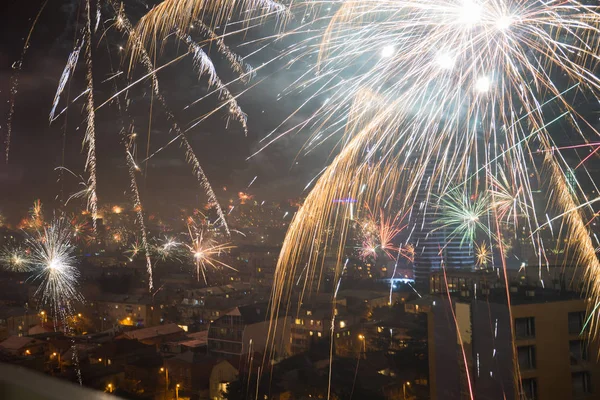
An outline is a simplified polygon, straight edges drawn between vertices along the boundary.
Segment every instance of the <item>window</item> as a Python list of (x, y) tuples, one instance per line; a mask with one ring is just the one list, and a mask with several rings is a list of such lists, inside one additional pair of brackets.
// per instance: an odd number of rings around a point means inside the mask
[(340, 324), (340, 328), (342, 328), (342, 329), (346, 327), (346, 322), (344, 321), (340, 321), (339, 326)]
[(591, 381), (589, 372), (585, 371), (580, 372), (572, 373), (572, 385), (573, 393), (575, 397), (592, 393)]
[(303, 320), (298, 318), (296, 319), (295, 320), (295, 324), (297, 325), (301, 325), (303, 324)]
[(588, 360), (588, 354), (587, 343), (582, 340), (574, 340), (569, 342), (570, 351), (570, 355), (571, 365), (578, 365), (583, 362)]
[(523, 379), (521, 383), (522, 383), (522, 391), (523, 389), (521, 400), (536, 400), (538, 399), (537, 394), (537, 382), (535, 378), (530, 378), (532, 379)]
[(585, 321), (585, 312), (581, 311), (579, 312), (572, 312), (568, 314), (568, 325), (570, 334), (580, 334), (583, 328)]
[(321, 332), (317, 332), (317, 336), (320, 337), (322, 336), (322, 333)]
[(535, 346), (522, 346), (517, 348), (519, 366), (521, 370), (530, 370), (536, 368), (536, 357)]
[(535, 337), (535, 321), (534, 317), (527, 317), (523, 318), (515, 318), (515, 333), (517, 339), (526, 339)]
[(307, 310), (306, 313), (307, 316), (312, 316), (312, 311), (311, 310)]

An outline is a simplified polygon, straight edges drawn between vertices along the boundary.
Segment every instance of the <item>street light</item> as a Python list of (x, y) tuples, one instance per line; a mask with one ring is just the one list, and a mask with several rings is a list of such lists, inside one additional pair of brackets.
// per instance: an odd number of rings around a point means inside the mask
[(179, 400), (178, 391), (179, 393), (180, 384), (176, 384), (176, 400)]
[(160, 373), (164, 372), (165, 374), (165, 398), (167, 398), (168, 389), (169, 385), (168, 370), (167, 368), (162, 367), (161, 366), (159, 374)]
[(407, 386), (410, 387), (410, 382), (404, 382), (403, 385), (403, 400), (406, 400), (406, 388)]
[(110, 383), (107, 385), (107, 389), (109, 393), (112, 393), (113, 391), (113, 387), (112, 383)]
[(52, 358), (56, 357), (57, 359), (59, 368), (62, 370), (61, 365), (61, 354), (58, 352), (53, 352), (51, 356)]

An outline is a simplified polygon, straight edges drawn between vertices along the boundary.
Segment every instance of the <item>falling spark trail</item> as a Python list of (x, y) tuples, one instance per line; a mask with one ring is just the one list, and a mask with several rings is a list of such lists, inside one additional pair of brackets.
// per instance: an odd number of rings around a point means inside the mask
[(16, 96), (18, 92), (19, 82), (19, 76), (21, 71), (25, 56), (29, 47), (32, 34), (41, 14), (45, 8), (49, 0), (45, 0), (42, 5), (35, 18), (30, 29), (22, 50), (19, 60), (12, 65), (14, 71), (10, 79), (9, 110), (7, 120), (7, 131), (4, 142), (5, 146), (5, 161), (8, 165), (9, 160), (10, 148), (12, 136), (12, 125), (15, 108)]
[(88, 91), (86, 104), (87, 118), (87, 125), (84, 138), (84, 144), (87, 145), (87, 155), (85, 165), (85, 169), (89, 175), (88, 182), (89, 196), (87, 200), (87, 206), (91, 213), (94, 231), (97, 227), (98, 209), (96, 163), (96, 144), (95, 121), (94, 96), (94, 92), (91, 43), (92, 39), (92, 31), (91, 24), (92, 24), (90, 0), (86, 0), (86, 11), (87, 17), (85, 30), (85, 41), (86, 83)]
[(253, 185), (252, 184), (256, 181), (257, 177), (258, 176), (255, 176), (248, 185), (247, 188), (251, 188), (249, 187)]
[[(55, 112), (60, 100), (60, 96), (61, 96), (65, 88), (67, 83), (71, 77), (76, 67), (82, 47), (86, 43), (84, 41), (78, 46), (76, 45), (73, 51), (69, 56), (66, 64), (60, 79), (49, 116), (50, 123), (56, 119)], [(83, 93), (89, 93), (89, 86)], [(79, 98), (80, 96), (76, 97)]]
[[(130, 180), (130, 187), (133, 198), (133, 204), (136, 215), (136, 221), (139, 226), (146, 263), (146, 267), (148, 275), (148, 281), (149, 291), (152, 291), (154, 286), (153, 277), (153, 268), (151, 258), (151, 251), (148, 241), (147, 232), (139, 189), (136, 177), (136, 173), (138, 169), (134, 159), (130, 148), (133, 144), (129, 135), (126, 134), (124, 119), (125, 112), (118, 97), (116, 99), (121, 119), (122, 128), (121, 129), (121, 139), (124, 149)], [(122, 74), (122, 71), (115, 74), (110, 51), (108, 51), (112, 76), (110, 80)], [(116, 82), (112, 81), (115, 92), (119, 92)], [(134, 132), (134, 125), (131, 130)], [(156, 294), (160, 288), (154, 293)]]
[[(208, 180), (192, 147), (187, 138), (175, 120), (175, 116), (170, 109), (160, 91), (156, 74), (156, 70), (138, 35), (133, 29), (129, 21), (114, 1), (110, 1), (113, 7), (118, 16), (118, 22), (117, 27), (129, 35), (130, 39), (135, 43), (137, 53), (141, 60), (142, 65), (146, 68), (147, 72), (151, 79), (154, 94), (163, 107), (168, 119), (171, 123), (173, 129), (185, 148), (186, 160), (192, 167), (197, 179), (209, 198), (210, 203), (215, 209), (228, 235), (230, 234), (229, 228), (225, 218), (225, 215)], [(189, 50), (185, 55), (189, 54)]]

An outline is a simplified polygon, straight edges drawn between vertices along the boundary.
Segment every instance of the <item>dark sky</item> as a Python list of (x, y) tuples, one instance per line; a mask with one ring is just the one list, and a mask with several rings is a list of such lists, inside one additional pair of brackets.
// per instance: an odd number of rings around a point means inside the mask
[[(0, 160), (0, 211), (4, 214), (23, 214), (35, 198), (41, 198), (48, 208), (55, 208), (61, 203), (52, 199), (80, 190), (78, 178), (66, 175), (57, 183), (60, 173), (55, 169), (62, 165), (77, 174), (83, 174), (82, 138), (85, 128), (83, 98), (69, 105), (68, 112), (49, 125), (48, 116), (59, 79), (83, 22), (82, 0), (49, 0), (32, 35), (31, 45), (25, 57), (17, 91), (9, 165)], [(275, 128), (303, 102), (305, 95), (277, 96), (307, 68), (301, 62), (288, 69), (283, 60), (268, 64), (248, 85), (233, 84), (229, 87), (234, 95), (248, 89), (239, 99), (239, 103), (248, 116), (249, 133), (246, 137), (238, 123), (231, 121), (228, 129), (224, 113), (220, 112), (189, 132), (188, 136), (222, 204), (242, 191), (254, 177), (259, 176), (249, 190), (257, 199), (279, 201), (299, 196), (308, 181), (318, 173), (328, 161), (335, 139), (321, 146), (309, 156), (296, 157), (311, 132), (302, 132), (284, 137), (250, 161), (245, 159), (260, 147), (259, 140)], [(130, 104), (126, 119), (134, 124), (138, 135), (137, 158), (144, 172), (138, 175), (144, 207), (163, 211), (175, 206), (202, 206), (205, 198), (185, 160), (184, 152), (178, 141), (143, 165), (150, 119), (150, 88), (148, 80), (132, 88), (127, 94)], [(119, 134), (122, 125), (118, 109), (114, 101), (97, 112), (98, 191), (101, 204), (126, 203), (129, 185), (123, 147)], [(26, 36), (43, 0), (2, 0), (0, 7), (0, 137), (6, 136), (12, 64), (19, 59)], [(206, 94), (208, 89), (206, 79), (199, 79), (189, 58), (160, 71), (158, 75), (162, 90), (180, 125), (186, 128), (196, 118), (213, 109), (219, 103), (214, 95), (185, 111), (187, 105)], [(126, 41), (115, 29), (109, 29), (113, 15), (105, 5), (99, 31), (94, 37), (93, 60), (96, 105), (103, 103), (114, 92), (113, 81), (103, 82), (110, 76), (111, 66), (120, 71), (126, 70), (119, 47)], [(151, 153), (165, 144), (174, 136), (158, 102), (154, 102), (150, 143)], [(255, 39), (272, 35), (276, 27), (266, 24), (242, 37), (228, 37), (228, 43), (240, 56), (248, 55), (260, 45), (240, 45)], [(85, 82), (85, 67), (82, 58), (58, 108), (61, 109), (83, 91)], [(289, 43), (277, 42), (246, 60), (256, 67), (278, 55)], [(581, 143), (577, 135), (565, 134), (573, 128), (556, 123), (554, 139), (560, 146)], [(228, 82), (236, 78), (235, 74), (216, 52), (210, 52), (221, 80)], [(580, 96), (575, 101), (580, 112), (597, 122), (598, 104)], [(127, 0), (125, 4), (127, 13), (135, 23), (146, 10), (145, 0)], [(162, 65), (183, 52), (183, 46), (169, 41), (157, 64)], [(129, 78), (124, 74), (114, 81), (121, 88), (144, 74), (143, 68), (137, 67)], [(576, 165), (591, 149), (564, 152), (570, 164)], [(294, 117), (280, 132), (301, 121), (305, 114)], [(585, 163), (587, 167), (597, 172), (597, 157)], [(148, 0), (148, 8), (160, 0)]]
[[(78, 0), (49, 0), (36, 26), (20, 74), (13, 121), (12, 140), (9, 165), (0, 164), (0, 213), (24, 212), (36, 197), (55, 207), (59, 204), (51, 201), (63, 191), (64, 198), (78, 189), (78, 178), (64, 175), (62, 183), (57, 181), (60, 175), (56, 168), (62, 165), (79, 174), (83, 174), (82, 136), (85, 130), (84, 98), (70, 105), (67, 113), (49, 125), (48, 117), (61, 73), (84, 21)], [(274, 63), (269, 70), (260, 71), (250, 85), (232, 84), (231, 90), (235, 95), (262, 80), (240, 97), (239, 103), (248, 116), (249, 132), (247, 138), (236, 121), (230, 121), (228, 130), (224, 113), (219, 113), (189, 132), (189, 138), (218, 195), (226, 200), (245, 188), (255, 176), (259, 176), (249, 191), (261, 199), (277, 201), (299, 196), (306, 183), (324, 166), (330, 147), (325, 146), (312, 156), (294, 159), (308, 137), (308, 132), (288, 136), (249, 161), (245, 159), (258, 148), (260, 139), (280, 123), (300, 102), (299, 98), (285, 97), (277, 102), (277, 95), (297, 76), (298, 70), (285, 70), (282, 64)], [(144, 202), (148, 207), (189, 206), (205, 200), (185, 160), (184, 152), (177, 141), (147, 164), (147, 177), (138, 176)], [(123, 146), (119, 137), (121, 126), (118, 109), (115, 102), (97, 111), (97, 138), (99, 193), (101, 203), (125, 202), (128, 183)], [(6, 134), (12, 64), (19, 59), (26, 35), (43, 1), (3, 0), (1, 8), (0, 75), (1, 107), (0, 132), (3, 140)], [(159, 72), (161, 88), (180, 125), (186, 127), (195, 118), (214, 108), (218, 101), (214, 96), (187, 110), (183, 107), (207, 93), (207, 81), (197, 77), (189, 58)], [(100, 28), (94, 39), (93, 56), (96, 105), (103, 103), (114, 91), (113, 82), (103, 82), (111, 73), (110, 57), (116, 70), (124, 70), (119, 49), (126, 40), (113, 28), (99, 41), (103, 28), (108, 27), (113, 16), (105, 7)], [(131, 102), (127, 117), (134, 122), (138, 138), (138, 161), (144, 159), (150, 116), (150, 88), (147, 80), (131, 89), (127, 95)], [(154, 101), (150, 146), (151, 153), (174, 137), (159, 103)], [(73, 79), (61, 99), (59, 110), (83, 91), (85, 82), (85, 66), (82, 56)], [(213, 57), (218, 73), (225, 82), (237, 77), (219, 56)], [(125, 3), (131, 19), (135, 22), (145, 9), (144, 2), (133, 0)], [(259, 65), (277, 53), (276, 45), (247, 60), (252, 65)], [(157, 64), (164, 64), (184, 50), (171, 42)], [(254, 49), (250, 46), (238, 46), (242, 39), (233, 38), (227, 43), (242, 56)], [(249, 34), (248, 38), (271, 34), (267, 26)], [(132, 72), (133, 80), (143, 74), (142, 67)], [(122, 89), (128, 80), (124, 78), (115, 80)], [(63, 136), (65, 155), (63, 164)], [(227, 185), (227, 194), (221, 189)]]

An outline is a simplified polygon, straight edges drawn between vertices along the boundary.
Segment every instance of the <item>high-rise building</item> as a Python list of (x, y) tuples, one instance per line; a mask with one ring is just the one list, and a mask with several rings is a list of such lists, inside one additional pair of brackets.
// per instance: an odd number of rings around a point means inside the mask
[(437, 187), (436, 183), (431, 181), (433, 174), (433, 166), (428, 166), (416, 197), (416, 211), (414, 217), (414, 230), (413, 234), (415, 251), (413, 270), (416, 287), (427, 288), (430, 273), (441, 268), (442, 264), (448, 269), (472, 269), (474, 265), (474, 254), (472, 241), (451, 234), (456, 227), (451, 225), (445, 226), (440, 222), (444, 215), (444, 206), (440, 202), (439, 194), (431, 189)]
[[(440, 208), (437, 200), (429, 189), (429, 178), (423, 180), (416, 198), (416, 213), (414, 221), (414, 231), (415, 251), (413, 268), (415, 283), (416, 286), (423, 287), (427, 285), (429, 275), (432, 271), (440, 268), (443, 258), (443, 248), (445, 240), (444, 230), (439, 222), (440, 216)], [(427, 176), (431, 176), (430, 172)]]

